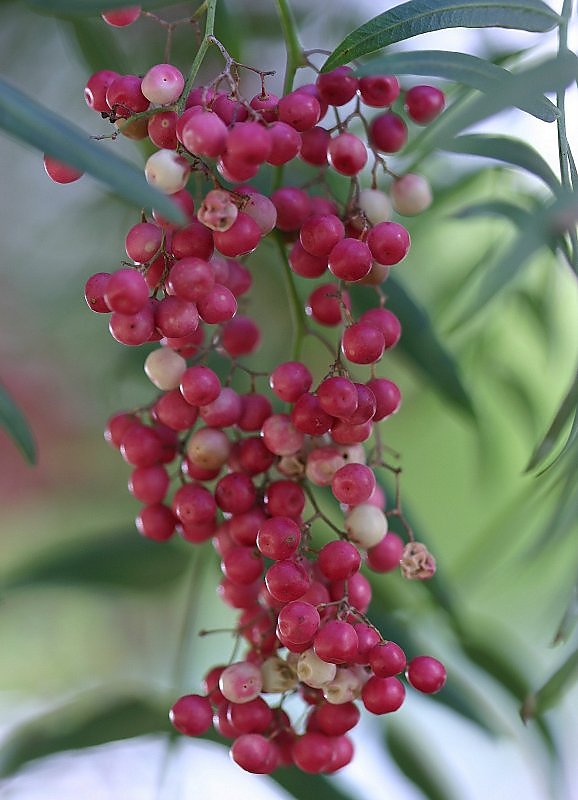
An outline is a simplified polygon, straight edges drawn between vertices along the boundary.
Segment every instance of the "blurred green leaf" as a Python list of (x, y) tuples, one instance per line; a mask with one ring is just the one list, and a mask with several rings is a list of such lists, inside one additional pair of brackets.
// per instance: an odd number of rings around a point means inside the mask
[(344, 791), (343, 787), (339, 787), (322, 775), (304, 773), (296, 767), (292, 766), (277, 771), (269, 777), (298, 800), (333, 800), (355, 800), (355, 796)]
[(391, 756), (401, 770), (424, 794), (430, 800), (450, 800), (457, 797), (447, 784), (439, 768), (434, 763), (434, 756), (429, 756), (423, 752), (422, 748), (416, 746), (415, 737), (398, 725), (390, 722), (386, 728), (386, 743)]
[(31, 430), (26, 419), (18, 407), (14, 402), (4, 387), (0, 383), (0, 425), (9, 435), (30, 464), (36, 464), (37, 458), (37, 453), (36, 444)]
[[(53, 15), (72, 15), (95, 16), (104, 11), (127, 7), (127, 0), (23, 0), (24, 4), (36, 11)], [(140, 0), (139, 5), (144, 9), (156, 9), (176, 4), (174, 0)]]
[[(491, 62), (469, 54), (447, 51), (412, 51), (410, 52), (396, 52), (371, 59), (356, 69), (356, 75), (361, 76), (381, 73), (394, 74), (425, 75), (447, 79), (487, 93), (499, 91), (503, 82), (511, 79), (511, 72)], [(558, 118), (559, 114), (557, 107), (546, 97), (536, 98), (522, 99), (518, 107), (544, 121), (551, 122)]]
[[(493, 216), (504, 217), (508, 219), (519, 228), (530, 224), (532, 217), (531, 213), (527, 210), (512, 202), (503, 200), (497, 200), (493, 201), (483, 201), (463, 207), (453, 214), (454, 219), (465, 219), (474, 218), (480, 216)], [(485, 254), (481, 263), (487, 263), (489, 254)]]
[(19, 567), (14, 573), (3, 576), (2, 586), (3, 590), (41, 585), (76, 585), (151, 591), (163, 588), (179, 579), (188, 570), (189, 562), (185, 547), (173, 542), (160, 544), (143, 538), (135, 530), (78, 543), (56, 550)]
[(559, 180), (548, 164), (536, 150), (525, 142), (519, 139), (507, 136), (486, 134), (470, 134), (460, 136), (452, 140), (442, 148), (447, 151), (490, 158), (521, 168), (533, 174), (545, 182), (548, 187), (556, 194), (561, 185)]
[(571, 596), (553, 640), (553, 645), (557, 645), (566, 642), (575, 628), (578, 621), (578, 581), (572, 589)]
[(574, 650), (560, 667), (540, 689), (527, 695), (521, 708), (520, 714), (525, 724), (530, 719), (540, 716), (556, 705), (578, 680), (578, 650)]
[(496, 0), (415, 0), (410, 0), (379, 15), (349, 34), (337, 47), (322, 66), (324, 72), (390, 45), (424, 33), (456, 27), (497, 27), (544, 32), (553, 29), (560, 20), (560, 16), (540, 0), (508, 0), (504, 3)]
[[(473, 638), (464, 631), (459, 640), (460, 645), (465, 653), (474, 664), (481, 668), (493, 678), (521, 703), (527, 696), (530, 690), (528, 681), (516, 665), (511, 662), (504, 650), (497, 651), (488, 641)], [(540, 719), (537, 723), (544, 742), (551, 755), (556, 755), (556, 745), (549, 728), (545, 721)]]
[(148, 184), (141, 169), (120, 158), (89, 138), (83, 131), (27, 96), (0, 78), (0, 127), (16, 138), (65, 163), (91, 174), (126, 200), (139, 208), (156, 209), (173, 222), (185, 223), (184, 215), (171, 199)]
[(499, 90), (466, 98), (466, 102), (456, 103), (448, 108), (411, 143), (411, 151), (423, 154), (439, 148), (444, 149), (455, 136), (465, 129), (506, 109), (518, 107), (523, 103), (541, 98), (545, 92), (559, 90), (567, 86), (575, 80), (578, 69), (578, 60), (574, 54), (567, 52), (512, 75), (510, 79), (501, 83)]
[(118, 46), (110, 26), (103, 24), (101, 20), (86, 18), (73, 18), (68, 23), (68, 27), (84, 61), (93, 73), (106, 68), (122, 74), (131, 74), (130, 66), (124, 54)]
[[(532, 471), (545, 461), (551, 454), (558, 443), (563, 432), (566, 428), (572, 415), (576, 415), (578, 403), (578, 371), (569, 389), (558, 409), (553, 420), (544, 437), (535, 449), (526, 468), (526, 472)], [(556, 463), (565, 450), (562, 450), (550, 466)]]
[(68, 750), (73, 750), (157, 732), (169, 732), (170, 727), (166, 710), (160, 702), (158, 706), (147, 699), (130, 696), (113, 697), (92, 691), (87, 696), (81, 697), (33, 720), (14, 731), (0, 753), (0, 776), (6, 776), (13, 773), (26, 763), (38, 758)]
[(472, 417), (475, 417), (475, 410), (470, 397), (461, 380), (456, 362), (440, 341), (426, 312), (394, 277), (389, 276), (386, 286), (386, 291), (391, 304), (402, 325), (403, 333), (399, 346), (401, 351), (415, 364), (437, 391)]

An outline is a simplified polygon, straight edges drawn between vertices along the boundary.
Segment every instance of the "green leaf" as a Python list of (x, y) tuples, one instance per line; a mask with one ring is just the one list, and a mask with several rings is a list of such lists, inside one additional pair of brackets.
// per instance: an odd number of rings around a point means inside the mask
[(36, 444), (32, 433), (27, 421), (4, 387), (0, 383), (0, 425), (8, 434), (21, 451), (27, 461), (31, 464), (35, 464), (37, 460), (37, 453)]
[[(396, 74), (422, 75), (443, 78), (488, 93), (499, 91), (503, 82), (508, 81), (513, 76), (510, 72), (496, 64), (473, 55), (449, 51), (412, 51), (410, 52), (396, 52), (371, 59), (356, 70), (358, 76), (370, 75), (379, 73)], [(517, 107), (544, 121), (551, 122), (558, 118), (559, 114), (557, 107), (546, 97), (522, 99)]]
[(402, 325), (403, 335), (399, 345), (402, 350), (415, 364), (438, 392), (471, 416), (475, 417), (474, 406), (461, 380), (456, 362), (440, 341), (426, 312), (394, 277), (390, 276), (387, 282), (386, 291), (392, 306)]
[(20, 140), (66, 163), (92, 175), (112, 189), (118, 195), (139, 208), (156, 209), (173, 222), (184, 224), (184, 215), (167, 195), (161, 193), (147, 183), (142, 170), (115, 155), (91, 139), (79, 128), (65, 121), (57, 114), (42, 106), (0, 78), (0, 128)]
[(42, 585), (75, 585), (135, 590), (153, 591), (173, 584), (186, 572), (190, 560), (177, 543), (168, 543), (161, 545), (141, 537), (133, 530), (112, 536), (101, 537), (54, 550), (41, 558), (37, 557), (28, 564), (21, 566), (14, 573), (3, 577), (2, 586), (3, 590)]
[(159, 732), (169, 732), (170, 727), (166, 710), (161, 703), (155, 705), (149, 700), (131, 696), (112, 697), (101, 692), (91, 692), (18, 728), (3, 747), (0, 757), (0, 775), (5, 776), (12, 774), (24, 764), (35, 759), (63, 751), (89, 747), (113, 741)]
[[(495, 216), (504, 217), (511, 221), (516, 227), (521, 228), (530, 224), (532, 217), (530, 212), (516, 204), (508, 201), (497, 200), (495, 201), (483, 201), (469, 205), (459, 210), (452, 215), (454, 219), (465, 219), (474, 218), (480, 216)], [(489, 253), (483, 257), (483, 262), (487, 263)]]
[(458, 27), (499, 27), (539, 32), (551, 31), (560, 21), (560, 16), (540, 0), (458, 0), (411, 0), (379, 15), (349, 34), (338, 46), (329, 57), (322, 68), (324, 72), (390, 45), (428, 32)]
[(415, 738), (413, 734), (403, 729), (400, 725), (390, 722), (386, 728), (386, 740), (388, 749), (393, 759), (401, 770), (416, 786), (420, 788), (428, 800), (447, 800), (458, 797), (448, 787), (440, 769), (434, 764), (435, 755), (428, 756), (424, 749), (416, 746)]
[(345, 792), (343, 787), (339, 787), (324, 776), (304, 773), (295, 766), (276, 771), (269, 777), (298, 800), (310, 800), (314, 798), (318, 800), (355, 800), (355, 796)]
[[(544, 437), (535, 449), (526, 468), (526, 472), (531, 471), (544, 462), (550, 455), (556, 446), (572, 415), (576, 415), (578, 403), (578, 371), (569, 389), (558, 409), (554, 418)], [(558, 454), (559, 459), (562, 453)], [(557, 458), (552, 464), (558, 460)]]
[(558, 704), (564, 696), (578, 680), (578, 650), (574, 650), (560, 667), (540, 689), (527, 695), (521, 708), (520, 715), (525, 723), (530, 719), (541, 715)]
[(547, 246), (553, 249), (555, 244), (560, 243), (562, 235), (575, 223), (578, 215), (578, 195), (570, 192), (561, 192), (554, 201), (538, 207), (535, 213), (530, 215), (527, 222), (521, 229), (512, 243), (493, 265), (489, 266), (483, 273), (474, 297), (462, 312), (454, 327), (471, 320), (495, 297), (500, 295), (507, 286), (515, 279), (526, 262), (541, 249)]
[(523, 103), (541, 98), (545, 92), (560, 90), (574, 81), (578, 72), (578, 60), (573, 53), (566, 52), (516, 74), (512, 74), (510, 79), (501, 83), (499, 90), (467, 98), (467, 102), (460, 102), (451, 106), (414, 140), (411, 149), (420, 153), (429, 152), (438, 148), (446, 148), (451, 139), (465, 129), (490, 117), (506, 109), (518, 107)]
[(553, 192), (557, 193), (561, 185), (559, 180), (548, 164), (535, 149), (522, 140), (513, 137), (485, 134), (470, 134), (460, 136), (445, 145), (443, 149), (447, 151), (495, 159), (504, 163), (524, 169), (544, 181)]
[[(26, 5), (36, 11), (47, 14), (68, 16), (72, 15), (95, 16), (105, 11), (128, 6), (127, 0), (48, 0), (25, 0)], [(174, 0), (142, 0), (139, 4), (144, 9), (156, 9), (176, 4)]]
[(553, 640), (553, 645), (557, 645), (567, 641), (575, 628), (578, 621), (578, 582), (573, 587), (568, 604), (565, 610)]
[(101, 20), (86, 18), (73, 18), (68, 23), (68, 27), (86, 65), (94, 72), (104, 69), (109, 69), (122, 74), (130, 74), (130, 67), (124, 54), (121, 50), (110, 26), (103, 24)]
[[(459, 641), (460, 646), (473, 663), (480, 667), (493, 678), (521, 703), (529, 693), (529, 685), (528, 681), (515, 664), (514, 665), (503, 651), (499, 652), (487, 643), (480, 640), (476, 640), (464, 634)], [(556, 745), (548, 726), (541, 718), (538, 722), (539, 729), (546, 746), (553, 756), (556, 752)]]

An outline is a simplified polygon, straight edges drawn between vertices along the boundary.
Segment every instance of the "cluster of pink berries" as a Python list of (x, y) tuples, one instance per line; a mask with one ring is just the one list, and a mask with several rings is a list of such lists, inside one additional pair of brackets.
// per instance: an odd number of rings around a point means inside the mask
[[(389, 196), (375, 187), (377, 166), (384, 165), (382, 153), (399, 152), (408, 137), (406, 121), (390, 108), (401, 92), (397, 78), (383, 74), (358, 79), (349, 67), (339, 68), (280, 98), (263, 90), (247, 102), (241, 95), (231, 60), (212, 84), (186, 90), (184, 77), (172, 64), (156, 64), (143, 78), (101, 70), (87, 81), (86, 104), (135, 138), (147, 136), (158, 149), (145, 163), (146, 180), (172, 197), (188, 221), (177, 227), (155, 212), (129, 229), (124, 246), (132, 263), (114, 272), (91, 275), (84, 292), (92, 311), (110, 314), (109, 330), (116, 340), (129, 346), (160, 342), (145, 359), (145, 372), (160, 394), (147, 409), (116, 414), (109, 421), (105, 436), (132, 468), (128, 491), (144, 505), (136, 522), (141, 535), (162, 542), (176, 533), (189, 543), (213, 542), (224, 575), (217, 591), (224, 602), (240, 612), (234, 634), (249, 647), (242, 661), (212, 669), (205, 678), (204, 693), (182, 696), (171, 709), (171, 722), (182, 734), (201, 735), (212, 725), (232, 742), (232, 759), (249, 772), (268, 773), (290, 763), (309, 773), (333, 772), (350, 762), (354, 749), (347, 735), (360, 718), (356, 698), (374, 715), (397, 711), (406, 696), (401, 672), (414, 688), (430, 694), (445, 685), (444, 665), (430, 656), (418, 656), (408, 663), (401, 647), (385, 639), (366, 616), (372, 588), (361, 566), (382, 574), (400, 567), (404, 577), (422, 579), (432, 577), (436, 564), (424, 545), (415, 542), (398, 504), (389, 510), (373, 469), (385, 465), (377, 435), (370, 459), (363, 444), (375, 434), (375, 425), (398, 411), (401, 397), (397, 384), (376, 374), (376, 363), (397, 343), (402, 330), (380, 287), (391, 267), (404, 259), (411, 242), (405, 226), (389, 219), (393, 208), (400, 214), (420, 213), (432, 200), (427, 182), (418, 175), (394, 176)], [(256, 321), (237, 310), (252, 288), (252, 273), (238, 259), (254, 251), (266, 235), (282, 236), (291, 272), (305, 279), (322, 279), (309, 294), (305, 311), (315, 323), (339, 328), (339, 337), (325, 376), (316, 381), (304, 361), (288, 360), (261, 374), (243, 367), (237, 360), (256, 351), (262, 334)], [(297, 158), (323, 171), (330, 168), (352, 181), (346, 205), (295, 186), (282, 186), (267, 196), (247, 184), (265, 163), (277, 168)], [(421, 125), (438, 116), (444, 105), (443, 93), (431, 86), (415, 86), (404, 94), (405, 112)], [(358, 282), (375, 286), (379, 304), (354, 319), (347, 290)], [(368, 161), (368, 146), (348, 128), (362, 122), (374, 160), (374, 189), (360, 189), (358, 176)], [(303, 726), (290, 720), (282, 700), (297, 692), (309, 707)], [(201, 171), (214, 187), (196, 202), (186, 187), (192, 171)], [(47, 157), (46, 170), (55, 181), (68, 182), (79, 174)], [(329, 487), (340, 521), (323, 511), (318, 500), (319, 487)], [(138, 17), (137, 7), (104, 15), (109, 24), (125, 25)], [(216, 357), (230, 360), (229, 378), (223, 382), (207, 362)], [(404, 520), (409, 542), (388, 531), (389, 515)], [(250, 389), (243, 393), (232, 387), (230, 378), (240, 372), (250, 375)], [(350, 374), (359, 365), (371, 365), (371, 375), (362, 382)], [(331, 105), (338, 121), (332, 129), (319, 125)], [(335, 536), (320, 547), (312, 542), (314, 530)], [(367, 123), (361, 107), (385, 109)], [(352, 101), (356, 107), (341, 121), (338, 109)], [(267, 379), (269, 392), (255, 389), (259, 378)], [(282, 696), (272, 705), (263, 696)]]

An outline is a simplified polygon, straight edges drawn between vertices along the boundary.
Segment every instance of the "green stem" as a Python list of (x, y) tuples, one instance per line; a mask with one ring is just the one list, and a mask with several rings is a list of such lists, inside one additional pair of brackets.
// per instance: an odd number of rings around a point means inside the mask
[(290, 304), (294, 338), (292, 350), (292, 360), (299, 360), (304, 339), (307, 333), (307, 325), (303, 305), (297, 291), (293, 275), (288, 260), (285, 245), (279, 233), (274, 233), (274, 239), (284, 267), (284, 272), (288, 298)]
[[(572, 191), (578, 189), (576, 185), (576, 169), (573, 156), (567, 137), (565, 113), (565, 88), (561, 87), (556, 94), (557, 106), (560, 112), (557, 122), (557, 130), (561, 181), (564, 187)], [(568, 51), (568, 24), (572, 11), (572, 0), (564, 0), (558, 34), (558, 55), (561, 56)], [(574, 272), (578, 273), (578, 236), (573, 228), (569, 233), (569, 237), (571, 245), (571, 257), (569, 261)]]
[(211, 43), (211, 38), (214, 34), (214, 29), (217, 0), (208, 0), (202, 5), (206, 7), (206, 13), (205, 32), (201, 43), (187, 77), (183, 91), (177, 105), (177, 114), (181, 116), (185, 107), (187, 98), (192, 88), (193, 84), (206, 53)]
[(285, 72), (283, 93), (287, 94), (292, 90), (294, 78), (297, 70), (300, 66), (304, 66), (306, 63), (302, 47), (298, 39), (297, 28), (292, 10), (287, 0), (277, 0), (277, 5), (286, 46), (287, 54), (286, 70)]

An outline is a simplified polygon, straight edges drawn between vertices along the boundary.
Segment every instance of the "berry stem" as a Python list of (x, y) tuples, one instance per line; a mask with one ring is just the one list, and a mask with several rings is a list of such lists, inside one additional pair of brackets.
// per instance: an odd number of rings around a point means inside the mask
[(183, 91), (177, 105), (177, 114), (181, 115), (185, 107), (187, 98), (192, 88), (195, 79), (202, 62), (211, 43), (214, 32), (215, 16), (217, 0), (207, 0), (202, 6), (206, 6), (206, 13), (205, 32), (202, 40), (186, 79)]
[(290, 303), (293, 326), (294, 337), (292, 349), (292, 359), (296, 361), (300, 360), (300, 355), (304, 338), (307, 332), (307, 327), (303, 305), (299, 297), (288, 260), (285, 244), (277, 231), (274, 235), (274, 239), (282, 260), (288, 297)]

